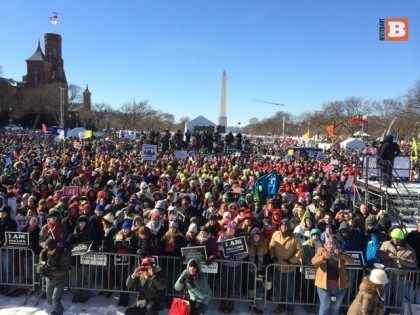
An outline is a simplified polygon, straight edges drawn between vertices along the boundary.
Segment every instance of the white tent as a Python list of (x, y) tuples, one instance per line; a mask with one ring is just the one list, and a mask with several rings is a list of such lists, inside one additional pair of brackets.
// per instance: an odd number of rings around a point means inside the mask
[(69, 138), (79, 138), (79, 133), (82, 132), (86, 131), (86, 129), (82, 127), (77, 127), (73, 129), (68, 131), (66, 137)]
[(216, 128), (216, 124), (215, 124), (206, 118), (200, 115), (201, 116), (196, 117), (195, 119), (191, 120), (185, 124), (185, 131), (189, 130), (192, 133), (194, 129), (194, 127), (198, 126), (213, 127), (214, 129)]
[(340, 143), (340, 147), (342, 148), (351, 149), (358, 149), (362, 150), (366, 148), (366, 146), (363, 141), (360, 140), (355, 138), (349, 138)]
[(360, 137), (369, 137), (370, 135), (362, 131), (357, 131), (357, 132), (353, 134), (353, 136)]

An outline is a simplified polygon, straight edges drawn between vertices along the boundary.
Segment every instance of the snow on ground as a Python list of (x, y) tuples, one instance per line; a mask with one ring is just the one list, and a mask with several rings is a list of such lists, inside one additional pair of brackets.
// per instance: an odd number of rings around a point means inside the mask
[[(126, 308), (124, 307), (117, 307), (118, 299), (115, 293), (110, 299), (106, 299), (102, 296), (94, 295), (88, 302), (81, 304), (75, 304), (71, 302), (71, 293), (66, 291), (62, 300), (63, 305), (65, 310), (63, 315), (73, 315), (86, 314), (94, 315), (98, 314), (105, 315), (123, 315)], [(51, 309), (47, 304), (45, 299), (41, 299), (38, 305), (34, 307), (35, 301), (35, 297), (33, 296), (28, 300), (27, 305), (22, 306), (26, 296), (10, 297), (0, 295), (0, 315), (48, 315)], [(237, 302), (236, 301), (234, 311), (230, 314), (243, 315), (253, 314), (249, 309), (249, 303), (241, 302)], [(214, 315), (219, 314), (218, 309), (220, 301), (216, 300), (212, 300), (206, 313), (208, 315)], [(307, 314), (302, 307), (296, 307), (294, 314), (305, 315)], [(272, 314), (275, 307), (271, 306), (263, 313), (268, 314)], [(159, 313), (162, 315), (168, 315), (168, 309), (166, 309)], [(134, 304), (135, 295), (131, 295), (131, 300)]]

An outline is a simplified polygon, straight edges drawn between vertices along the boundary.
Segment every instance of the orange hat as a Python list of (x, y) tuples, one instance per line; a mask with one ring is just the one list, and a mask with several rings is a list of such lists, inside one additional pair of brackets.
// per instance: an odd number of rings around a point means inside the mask
[(98, 192), (97, 195), (98, 198), (105, 198), (106, 194), (105, 191), (102, 190)]

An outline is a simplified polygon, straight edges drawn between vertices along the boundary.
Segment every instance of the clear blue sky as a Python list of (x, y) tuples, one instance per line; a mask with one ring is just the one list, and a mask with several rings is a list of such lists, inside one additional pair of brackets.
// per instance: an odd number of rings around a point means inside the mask
[[(88, 82), (93, 103), (105, 102), (115, 108), (130, 100), (148, 100), (153, 108), (174, 114), (177, 120), (183, 116), (195, 117), (201, 114), (216, 122), (219, 115), (221, 76), (224, 69), (227, 73), (227, 107), (228, 125), (247, 124), (251, 117), (263, 118), (271, 116), (275, 109), (273, 105), (258, 103), (254, 99), (268, 100), (284, 103), (286, 111), (297, 114), (318, 108), (325, 102), (353, 96), (364, 96), (373, 101), (401, 96), (420, 79), (420, 0), (407, 1), (337, 0), (331, 1), (295, 0), (199, 0), (98, 1), (75, 0), (70, 1), (42, 0), (0, 0), (0, 64), (3, 68), (3, 76), (19, 80), (26, 72), (25, 60), (35, 51), (38, 40), (47, 32), (57, 32), (63, 36), (63, 57), (68, 82), (84, 87)], [(386, 17), (408, 17), (410, 21), (410, 37), (408, 42), (383, 42), (378, 39), (378, 19)], [(48, 22), (52, 11), (58, 12), (59, 24), (55, 27)]]

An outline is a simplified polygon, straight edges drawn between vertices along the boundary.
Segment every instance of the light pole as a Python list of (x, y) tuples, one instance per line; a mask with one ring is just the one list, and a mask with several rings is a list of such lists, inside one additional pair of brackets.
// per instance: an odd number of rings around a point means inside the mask
[(12, 107), (9, 107), (9, 123), (11, 126), (12, 122)]
[(60, 127), (63, 128), (65, 127), (65, 117), (64, 99), (65, 88), (61, 87), (59, 87), (60, 99)]

